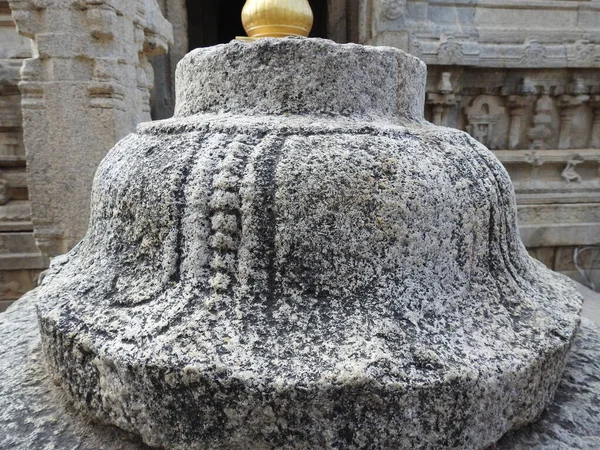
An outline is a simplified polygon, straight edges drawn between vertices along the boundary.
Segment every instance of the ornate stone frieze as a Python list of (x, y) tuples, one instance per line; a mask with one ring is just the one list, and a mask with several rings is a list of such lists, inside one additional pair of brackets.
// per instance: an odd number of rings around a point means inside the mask
[[(525, 68), (600, 67), (600, 29), (597, 25), (600, 17), (600, 2), (581, 1), (488, 0), (484, 2), (403, 0), (380, 0), (382, 20), (369, 20), (370, 10), (373, 4), (372, 0), (361, 0), (363, 17), (361, 28), (362, 43), (376, 44), (381, 42), (407, 50), (420, 48), (420, 55), (427, 64), (461, 65), (465, 66)], [(408, 32), (410, 39), (404, 38)]]

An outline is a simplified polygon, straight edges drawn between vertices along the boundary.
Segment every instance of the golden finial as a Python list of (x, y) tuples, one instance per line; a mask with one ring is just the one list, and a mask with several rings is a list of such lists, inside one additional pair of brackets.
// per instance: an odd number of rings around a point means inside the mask
[(266, 37), (308, 36), (312, 27), (313, 21), (313, 14), (310, 6), (307, 0), (247, 0), (242, 11), (242, 22), (245, 30), (251, 40)]

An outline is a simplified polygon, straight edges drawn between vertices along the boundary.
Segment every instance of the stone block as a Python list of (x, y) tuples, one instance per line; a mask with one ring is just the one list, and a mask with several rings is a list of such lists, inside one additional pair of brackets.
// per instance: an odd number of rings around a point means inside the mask
[(390, 48), (339, 45), (318, 39), (265, 39), (251, 44), (238, 42), (192, 51), (178, 66), (175, 118), (141, 125), (106, 156), (98, 170), (92, 195), (92, 214), (86, 238), (68, 254), (56, 258), (36, 294), (42, 343), (49, 371), (78, 409), (97, 420), (139, 435), (147, 445), (173, 448), (373, 448), (476, 449), (494, 444), (505, 433), (536, 420), (553, 398), (580, 321), (581, 299), (570, 280), (550, 271), (528, 255), (518, 236), (514, 191), (503, 165), (480, 143), (463, 132), (429, 124), (422, 118), (426, 71), (419, 59)]

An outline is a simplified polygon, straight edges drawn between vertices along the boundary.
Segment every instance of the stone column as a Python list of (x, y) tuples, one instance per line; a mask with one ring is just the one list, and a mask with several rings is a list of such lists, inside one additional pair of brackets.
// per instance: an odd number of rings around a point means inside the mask
[(523, 116), (526, 112), (526, 108), (529, 102), (527, 97), (516, 95), (510, 95), (507, 100), (507, 104), (510, 115), (509, 137), (508, 144), (510, 149), (517, 149), (519, 146), (520, 139), (523, 123)]
[(34, 57), (24, 62), (21, 81), (24, 139), (28, 165), (28, 177), (35, 236), (41, 251), (49, 257), (64, 253), (82, 238), (87, 228), (92, 180), (98, 164), (115, 142), (133, 130), (137, 123), (149, 120), (149, 90), (153, 83), (153, 73), (147, 56), (166, 52), (172, 40), (172, 27), (162, 16), (156, 0), (56, 0), (52, 2), (41, 0), (10, 0), (13, 17), (21, 34), (33, 40)]
[(170, 46), (168, 54), (163, 54), (152, 57), (150, 60), (154, 68), (155, 80), (155, 85), (152, 94), (152, 102), (153, 106), (152, 113), (153, 119), (163, 119), (172, 117), (175, 103), (175, 71), (177, 63), (183, 58), (188, 51), (189, 46), (187, 32), (188, 27), (186, 1), (184, 0), (158, 0), (163, 16), (173, 25), (173, 33), (174, 43)]
[(44, 259), (36, 247), (31, 219), (31, 206), (28, 200), (25, 151), (23, 144), (21, 102), (21, 96), (18, 85), (20, 78), (20, 68), (25, 58), (31, 57), (31, 47), (29, 39), (19, 36), (11, 16), (11, 12), (7, 0), (0, 0), (0, 313), (4, 310), (8, 305), (34, 287), (37, 275), (46, 267)]
[(552, 101), (548, 94), (544, 94), (536, 101), (535, 108), (535, 114), (533, 118), (533, 127), (531, 127), (527, 134), (528, 139), (531, 140), (530, 149), (546, 149), (548, 145), (546, 141), (551, 135), (552, 118), (551, 114), (552, 110)]
[(593, 111), (593, 121), (591, 133), (590, 146), (592, 148), (600, 148), (600, 95), (594, 95), (590, 103)]
[(447, 109), (456, 105), (460, 98), (453, 93), (453, 87), (451, 83), (451, 72), (443, 72), (440, 77), (437, 87), (437, 92), (431, 92), (427, 94), (427, 103), (432, 105), (432, 122), (437, 125), (441, 126), (445, 125), (444, 114)]
[(561, 119), (559, 134), (559, 149), (567, 149), (571, 148), (571, 127), (573, 116), (577, 108), (582, 105), (585, 101), (589, 100), (589, 96), (585, 95), (562, 95), (559, 100), (560, 115)]

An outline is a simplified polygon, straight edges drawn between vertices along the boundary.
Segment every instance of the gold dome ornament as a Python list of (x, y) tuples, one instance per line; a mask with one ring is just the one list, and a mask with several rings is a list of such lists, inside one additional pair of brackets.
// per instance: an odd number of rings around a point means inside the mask
[(243, 26), (248, 36), (252, 40), (267, 37), (308, 36), (313, 24), (313, 14), (310, 6), (308, 0), (247, 0), (242, 11), (242, 20)]

